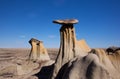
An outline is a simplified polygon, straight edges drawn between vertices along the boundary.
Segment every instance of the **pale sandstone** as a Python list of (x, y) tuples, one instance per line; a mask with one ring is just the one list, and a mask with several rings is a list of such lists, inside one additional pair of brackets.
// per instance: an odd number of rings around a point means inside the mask
[(87, 56), (82, 56), (76, 57), (72, 59), (62, 66), (57, 75), (55, 78), (56, 79), (120, 79), (120, 74), (119, 76), (120, 72), (120, 52), (119, 50), (114, 53), (110, 55), (108, 55), (106, 51), (103, 49), (94, 49), (94, 52), (93, 50), (86, 55)]
[(64, 20), (54, 20), (53, 23), (62, 24), (74, 24), (78, 23), (78, 20), (76, 19), (68, 19)]
[(55, 78), (58, 73), (58, 72), (62, 66), (70, 60), (77, 56), (83, 56), (87, 55), (90, 50), (91, 50), (87, 45), (84, 40), (78, 41), (77, 41), (75, 33), (75, 30), (73, 24), (77, 23), (79, 21), (75, 19), (70, 20), (66, 19), (68, 20), (58, 20), (52, 21), (55, 23), (62, 24), (62, 27), (60, 29), (60, 47), (56, 61), (54, 65), (54, 68), (52, 74), (50, 78), (52, 79), (56, 79)]
[(32, 45), (31, 46), (30, 59), (34, 61), (41, 62), (42, 61), (46, 61), (50, 60), (50, 58), (46, 49), (43, 44), (43, 42), (33, 38), (28, 42)]

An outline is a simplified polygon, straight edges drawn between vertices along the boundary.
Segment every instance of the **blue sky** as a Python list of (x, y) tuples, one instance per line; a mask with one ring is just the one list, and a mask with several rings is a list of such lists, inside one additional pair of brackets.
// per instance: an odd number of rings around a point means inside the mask
[(31, 45), (27, 42), (33, 37), (43, 41), (46, 48), (57, 48), (59, 47), (60, 37), (59, 30), (61, 26), (56, 24), (53, 24), (52, 21), (58, 19), (65, 19), (74, 18), (79, 20), (79, 23), (74, 25), (75, 26), (76, 34), (77, 39), (85, 39), (90, 47), (94, 48), (114, 46), (120, 46), (120, 35), (119, 37), (120, 31), (120, 0), (0, 0), (0, 48), (27, 48)]

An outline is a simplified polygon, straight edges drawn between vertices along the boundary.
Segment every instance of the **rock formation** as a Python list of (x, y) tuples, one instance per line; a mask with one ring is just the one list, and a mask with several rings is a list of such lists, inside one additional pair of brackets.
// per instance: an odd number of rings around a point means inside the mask
[(55, 79), (120, 79), (120, 74), (119, 76), (120, 72), (120, 51), (118, 51), (115, 53), (111, 55), (108, 55), (104, 49), (96, 49), (92, 50), (92, 51), (87, 54), (89, 55), (76, 57), (72, 59), (68, 62), (62, 66), (57, 75)]
[(31, 51), (29, 57), (29, 59), (31, 59), (35, 61), (37, 60), (37, 42), (38, 44), (39, 40), (37, 40), (33, 38), (29, 41), (29, 42), (31, 46)]
[(33, 38), (28, 42), (32, 45), (31, 46), (30, 59), (34, 61), (45, 61), (50, 60), (50, 58), (48, 54), (46, 49), (44, 47), (43, 42)]
[(95, 53), (98, 57), (99, 59), (99, 63), (103, 65), (101, 66), (104, 66), (108, 72), (111, 78), (112, 79), (120, 79), (120, 74), (119, 76), (120, 72), (120, 51), (116, 51), (116, 53), (111, 54), (113, 55), (108, 55), (105, 50), (101, 49), (95, 49)]
[(44, 46), (42, 41), (39, 41), (37, 45), (37, 59), (40, 61), (46, 61), (50, 60), (50, 58), (46, 49)]
[(110, 47), (106, 49), (106, 52), (109, 54), (107, 55), (112, 54), (120, 50), (120, 47), (116, 47), (112, 46), (114, 47)]
[(71, 20), (57, 20), (53, 21), (54, 23), (61, 24), (62, 26), (60, 29), (60, 41), (61, 39), (60, 43), (60, 47), (56, 61), (54, 65), (54, 68), (52, 74), (50, 78), (52, 79), (56, 79), (55, 78), (60, 68), (66, 63), (70, 60), (77, 56), (84, 56), (88, 54), (86, 53), (90, 51), (90, 49), (87, 45), (84, 40), (77, 41), (75, 34), (75, 32), (73, 24), (79, 23), (78, 22), (78, 20), (74, 19)]
[[(60, 30), (60, 39), (61, 37), (60, 47), (56, 61), (54, 65), (54, 68), (51, 76), (50, 79), (120, 79), (120, 75), (119, 77), (120, 71), (120, 53), (119, 48), (110, 48), (106, 50), (102, 49), (93, 49), (91, 50), (87, 45), (85, 41), (83, 40), (78, 41), (76, 38), (74, 29), (73, 24), (77, 23), (79, 21), (75, 20), (56, 20), (52, 22), (57, 23), (62, 25), (62, 26)], [(109, 55), (105, 52), (113, 52), (113, 54), (111, 55)]]

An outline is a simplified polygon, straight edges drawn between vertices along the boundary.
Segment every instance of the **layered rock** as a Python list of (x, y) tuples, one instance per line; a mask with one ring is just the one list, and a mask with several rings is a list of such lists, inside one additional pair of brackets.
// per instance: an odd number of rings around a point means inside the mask
[(120, 51), (119, 50), (112, 54), (111, 55), (107, 54), (107, 52), (105, 50), (101, 49), (95, 49), (95, 53), (98, 57), (100, 62), (106, 69), (110, 75), (111, 77), (111, 79), (120, 79), (120, 75), (119, 77), (120, 71)]
[(29, 57), (29, 59), (31, 59), (35, 61), (37, 60), (37, 43), (40, 41), (38, 40), (33, 38), (29, 40), (30, 46), (31, 44), (31, 49)]
[(87, 45), (84, 40), (77, 41), (75, 33), (75, 30), (73, 24), (79, 23), (78, 22), (78, 20), (74, 19), (70, 20), (66, 19), (68, 20), (57, 20), (53, 21), (54, 23), (61, 24), (62, 26), (60, 29), (60, 47), (56, 61), (54, 65), (54, 68), (52, 74), (50, 78), (53, 79), (55, 79), (56, 75), (57, 75), (60, 68), (66, 63), (70, 60), (77, 56), (84, 56), (88, 54), (86, 53), (90, 51), (90, 49)]
[(57, 75), (55, 79), (120, 79), (120, 74), (119, 76), (120, 72), (120, 51), (116, 51), (118, 52), (111, 54), (113, 55), (108, 55), (104, 49), (96, 49), (93, 51), (92, 49), (92, 51), (87, 54), (89, 55), (76, 57), (71, 60), (64, 65), (62, 66)]
[(45, 47), (44, 48), (43, 42), (33, 38), (28, 42), (32, 45), (31, 46), (30, 59), (34, 61), (45, 61), (50, 60), (50, 58)]

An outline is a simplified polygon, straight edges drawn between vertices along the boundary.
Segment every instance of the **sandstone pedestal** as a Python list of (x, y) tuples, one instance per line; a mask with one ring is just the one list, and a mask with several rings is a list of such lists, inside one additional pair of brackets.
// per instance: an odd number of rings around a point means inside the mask
[[(90, 49), (86, 44), (85, 41), (77, 41), (76, 38), (75, 32), (73, 24), (79, 23), (78, 22), (78, 20), (74, 19), (70, 20), (57, 20), (53, 21), (54, 23), (61, 24), (62, 26), (60, 29), (60, 47), (58, 55), (56, 61), (54, 65), (53, 73), (52, 74), (51, 79), (55, 79), (56, 76), (60, 68), (66, 63), (70, 60), (77, 56), (85, 56)], [(81, 43), (85, 44), (85, 46), (80, 45), (83, 44)], [(83, 47), (87, 47), (87, 51), (86, 48)]]

